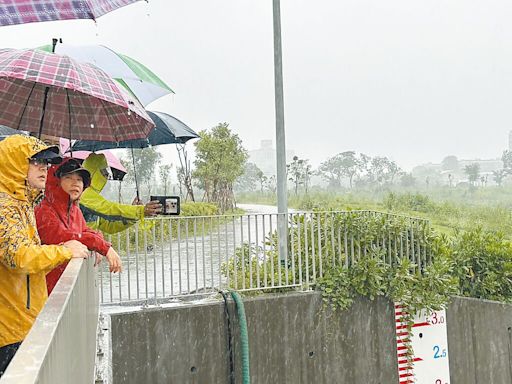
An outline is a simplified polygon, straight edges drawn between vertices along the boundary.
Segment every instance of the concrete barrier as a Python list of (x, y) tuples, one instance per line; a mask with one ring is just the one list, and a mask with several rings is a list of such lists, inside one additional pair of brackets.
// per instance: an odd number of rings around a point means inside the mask
[[(373, 302), (361, 299), (356, 301), (350, 310), (336, 314), (324, 309), (319, 293), (293, 293), (274, 296), (270, 295), (247, 300), (245, 304), (249, 332), (251, 383), (380, 383), (385, 384), (398, 382), (393, 305), (386, 300), (378, 299)], [(229, 365), (227, 349), (226, 322), (222, 303), (186, 305), (172, 308), (159, 308), (111, 315), (113, 383), (228, 383)], [(236, 370), (236, 382), (240, 382), (241, 368), (239, 343), (235, 341)], [(230, 304), (231, 318), (235, 339), (239, 340), (235, 308)]]
[(450, 364), (451, 384), (499, 384), (512, 383), (512, 305), (482, 300), (466, 298), (454, 298), (447, 311), (447, 327)]
[(29, 333), (23, 342), (0, 381), (1, 384), (63, 384), (67, 383), (80, 384), (90, 384), (94, 382), (96, 346), (96, 330), (98, 322), (99, 301), (98, 288), (96, 278), (97, 272), (93, 265), (95, 259), (91, 257), (87, 260), (79, 259), (71, 260)]
[[(373, 301), (358, 299), (350, 309), (337, 313), (323, 308), (320, 294), (315, 292), (263, 296), (245, 300), (249, 334), (251, 383), (307, 383), (394, 384), (398, 382), (393, 306), (388, 300), (380, 298)], [(229, 383), (229, 363), (227, 349), (226, 322), (222, 301), (166, 307), (157, 307), (135, 310), (129, 308), (110, 314), (112, 342), (111, 358), (113, 383)], [(512, 339), (512, 305), (473, 299), (455, 297), (447, 309), (447, 321), (451, 384), (499, 384), (512, 383), (511, 369), (512, 365), (511, 345)], [(230, 303), (231, 322), (235, 339), (235, 368), (236, 382), (241, 382), (241, 367), (238, 328), (234, 305)]]

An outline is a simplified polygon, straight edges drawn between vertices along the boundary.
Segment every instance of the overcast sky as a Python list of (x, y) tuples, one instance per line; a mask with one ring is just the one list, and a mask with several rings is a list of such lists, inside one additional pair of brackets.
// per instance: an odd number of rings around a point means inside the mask
[[(285, 121), (287, 149), (292, 149), (300, 158), (309, 158), (314, 165), (339, 152), (349, 150), (390, 157), (406, 169), (425, 162), (440, 162), (447, 154), (463, 158), (497, 158), (508, 145), (508, 133), (512, 126), (512, 5), (506, 0), (423, 0), (281, 0), (285, 97)], [(163, 78), (175, 90), (176, 95), (159, 100), (148, 108), (167, 112), (181, 119), (197, 131), (210, 128), (220, 122), (228, 122), (234, 132), (238, 133), (247, 149), (257, 149), (262, 139), (275, 139), (273, 63), (272, 0), (150, 0), (149, 4), (139, 2), (102, 17), (97, 21), (71, 21), (40, 23), (0, 28), (0, 47), (31, 47), (49, 43), (52, 37), (61, 37), (67, 44), (103, 44), (141, 61)]]

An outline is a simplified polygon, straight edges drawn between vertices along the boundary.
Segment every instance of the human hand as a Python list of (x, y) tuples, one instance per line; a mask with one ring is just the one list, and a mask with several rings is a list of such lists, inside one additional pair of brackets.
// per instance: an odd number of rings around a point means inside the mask
[(162, 206), (159, 201), (151, 201), (146, 204), (144, 208), (144, 212), (145, 216), (155, 216), (160, 213), (161, 213), (162, 209)]
[(75, 258), (85, 258), (89, 257), (90, 253), (85, 245), (76, 240), (71, 240), (64, 242), (62, 245), (67, 248), (72, 252), (72, 257)]
[(121, 272), (122, 268), (121, 263), (122, 265), (121, 260), (117, 252), (111, 247), (110, 247), (107, 253), (106, 257), (109, 263), (109, 269), (111, 273)]
[(136, 196), (132, 202), (132, 205), (143, 205), (141, 200), (138, 198)]

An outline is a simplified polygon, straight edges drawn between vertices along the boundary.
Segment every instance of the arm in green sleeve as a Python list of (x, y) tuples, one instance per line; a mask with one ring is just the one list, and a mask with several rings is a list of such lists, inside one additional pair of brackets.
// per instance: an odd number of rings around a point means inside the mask
[(80, 204), (92, 211), (97, 215), (107, 220), (112, 219), (111, 221), (117, 221), (122, 219), (139, 221), (138, 220), (144, 218), (144, 206), (140, 205), (131, 205), (115, 203), (106, 199), (92, 188), (87, 188), (82, 195), (80, 199)]
[[(116, 203), (106, 199), (92, 188), (87, 188), (82, 195), (80, 201), (80, 205), (83, 209), (85, 218), (89, 227), (95, 229), (103, 231), (104, 233), (113, 234), (123, 231), (133, 225), (138, 221), (144, 218), (144, 206), (138, 205), (129, 205)], [(89, 216), (93, 216), (95, 218), (90, 220)]]
[(136, 220), (116, 221), (111, 221), (101, 218), (100, 217), (97, 221), (93, 222), (87, 224), (90, 228), (102, 231), (102, 232), (110, 234), (115, 234), (123, 231), (132, 226), (137, 222)]

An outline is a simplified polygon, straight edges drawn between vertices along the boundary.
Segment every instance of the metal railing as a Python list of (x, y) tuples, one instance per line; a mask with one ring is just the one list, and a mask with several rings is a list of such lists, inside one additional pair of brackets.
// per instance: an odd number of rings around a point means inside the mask
[(71, 260), (27, 336), (21, 345), (0, 381), (1, 384), (45, 384), (66, 383), (89, 384), (94, 382), (95, 372), (96, 342), (96, 334), (99, 310), (97, 274), (92, 257), (87, 260), (79, 259)]
[(349, 266), (362, 257), (372, 254), (391, 264), (402, 258), (408, 258), (419, 268), (423, 268), (432, 261), (429, 245), (430, 228), (428, 220), (372, 211), (332, 212), (300, 212), (288, 214), (288, 260), (279, 260), (277, 246), (279, 241), (276, 229), (279, 214), (254, 214), (238, 216), (170, 217), (150, 219), (108, 239), (123, 259), (123, 272), (115, 275), (109, 273), (107, 263), (100, 268), (99, 278), (101, 303), (117, 303), (129, 301), (148, 301), (187, 295), (208, 293), (227, 288), (239, 290), (264, 290), (291, 287), (311, 288), (330, 266)]

